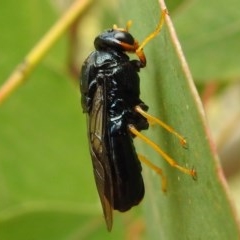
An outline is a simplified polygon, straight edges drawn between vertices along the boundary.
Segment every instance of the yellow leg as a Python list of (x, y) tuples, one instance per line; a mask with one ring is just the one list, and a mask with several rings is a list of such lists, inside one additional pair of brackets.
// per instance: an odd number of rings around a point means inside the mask
[(149, 121), (155, 123), (159, 125), (168, 131), (176, 136), (179, 140), (182, 146), (186, 148), (187, 146), (187, 142), (185, 138), (183, 137), (178, 133), (171, 127), (159, 119), (149, 114), (143, 110), (142, 109), (140, 106), (136, 106), (135, 108), (135, 112), (136, 111), (143, 116)]
[(162, 169), (155, 165), (146, 158), (143, 156), (138, 154), (138, 156), (139, 160), (145, 164), (158, 174), (160, 176), (162, 180), (162, 191), (165, 192), (167, 191), (167, 182), (166, 178), (163, 173)]
[(162, 156), (164, 160), (166, 160), (172, 167), (176, 168), (182, 172), (191, 176), (195, 179), (197, 178), (197, 173), (195, 169), (189, 169), (181, 166), (167, 154), (155, 143), (138, 131), (134, 126), (130, 124), (128, 127), (129, 127), (129, 129), (133, 134), (141, 139), (155, 150), (158, 154)]
[(136, 53), (140, 51), (142, 51), (142, 50), (146, 44), (159, 34), (159, 33), (161, 30), (165, 20), (165, 16), (168, 14), (167, 9), (163, 9), (165, 10), (162, 10), (162, 13), (158, 24), (156, 28), (150, 35), (146, 37), (142, 43), (141, 43), (136, 51)]
[(141, 44), (136, 46), (135, 52), (138, 57), (139, 58), (141, 63), (141, 67), (145, 67), (146, 65), (146, 58), (143, 49), (144, 46), (155, 37), (156, 37), (161, 30), (164, 23), (165, 17), (168, 12), (167, 13), (167, 9), (164, 9), (162, 12), (159, 22), (155, 30), (149, 35), (145, 38)]

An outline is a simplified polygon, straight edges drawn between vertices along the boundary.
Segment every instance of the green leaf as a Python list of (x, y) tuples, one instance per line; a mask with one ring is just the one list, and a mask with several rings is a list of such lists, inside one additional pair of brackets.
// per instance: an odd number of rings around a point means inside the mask
[[(159, 117), (186, 137), (189, 145), (188, 149), (183, 149), (175, 138), (165, 131), (154, 126), (146, 134), (163, 148), (166, 152), (183, 166), (194, 167), (199, 175), (197, 181), (193, 181), (190, 177), (169, 166), (163, 159), (156, 154), (145, 143), (138, 144), (138, 150), (157, 165), (162, 167), (167, 176), (168, 184), (168, 191), (166, 195), (160, 191), (159, 177), (149, 169), (144, 168), (144, 173), (146, 189), (146, 194), (144, 207), (147, 230), (151, 239), (239, 239), (239, 232), (234, 213), (228, 198), (225, 182), (208, 129), (202, 107), (198, 96), (176, 38), (171, 28), (170, 22), (168, 22), (158, 37), (145, 47), (145, 51), (148, 61), (147, 67), (141, 71), (142, 99), (150, 106), (149, 113)], [(136, 31), (135, 35), (140, 42), (154, 27), (159, 18), (159, 10), (157, 1), (149, 2), (138, 0), (134, 1), (121, 1), (125, 19), (133, 19), (132, 32)], [(137, 8), (133, 6), (142, 6)]]
[(240, 71), (239, 66), (240, 58), (239, 54), (236, 54), (236, 50), (239, 49), (240, 36), (239, 25), (240, 21), (238, 7), (238, 0), (223, 1), (225, 0), (216, 1), (212, 0), (208, 1), (196, 0), (198, 1), (186, 1), (172, 12), (171, 14), (184, 50), (194, 77), (198, 81), (219, 80), (223, 81), (234, 80), (240, 75)]

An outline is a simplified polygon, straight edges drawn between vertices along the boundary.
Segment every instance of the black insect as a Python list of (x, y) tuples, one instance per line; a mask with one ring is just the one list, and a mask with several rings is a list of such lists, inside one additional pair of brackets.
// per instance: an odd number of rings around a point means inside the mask
[[(140, 92), (138, 71), (146, 66), (146, 59), (143, 50), (143, 46), (154, 37), (156, 36), (161, 29), (166, 11), (163, 11), (161, 19), (155, 31), (146, 38), (140, 46), (138, 43), (128, 31), (129, 24), (124, 30), (115, 26), (111, 29), (104, 32), (95, 38), (94, 45), (96, 50), (90, 54), (83, 64), (80, 84), (81, 96), (81, 101), (83, 110), (87, 115), (89, 144), (96, 184), (101, 201), (108, 230), (111, 231), (113, 221), (112, 212), (113, 209), (123, 212), (138, 204), (142, 199), (144, 195), (144, 186), (143, 179), (141, 174), (142, 168), (139, 160), (143, 161), (162, 176), (163, 182), (163, 189), (166, 189), (166, 182), (161, 170), (150, 162), (145, 158), (137, 155), (133, 142), (133, 138), (137, 136), (144, 140), (159, 152), (170, 164), (184, 172), (193, 176), (197, 175), (195, 170), (186, 169), (180, 166), (157, 146), (143, 135), (139, 132), (149, 128), (148, 120), (156, 122), (169, 130), (179, 137), (184, 144), (185, 140), (169, 127), (157, 119), (146, 113), (148, 107), (140, 98)], [(134, 53), (138, 56), (139, 60), (130, 60), (126, 52)]]

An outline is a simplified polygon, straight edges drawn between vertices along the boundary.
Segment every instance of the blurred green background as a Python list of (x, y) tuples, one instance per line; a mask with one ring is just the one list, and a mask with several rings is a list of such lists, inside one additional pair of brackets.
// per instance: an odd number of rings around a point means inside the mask
[[(0, 239), (35, 239), (98, 239), (100, 235), (104, 240), (113, 238), (106, 230), (105, 223), (95, 185), (89, 152), (86, 128), (86, 120), (80, 105), (80, 96), (77, 76), (72, 76), (68, 66), (70, 58), (75, 58), (71, 54), (71, 41), (68, 34), (60, 39), (49, 53), (29, 77), (26, 83), (22, 86), (1, 106), (0, 115)], [(5, 81), (15, 67), (46, 32), (66, 8), (60, 1), (29, 1), (18, 3), (14, 1), (2, 2), (1, 7), (0, 21), (1, 27), (0, 46), (1, 84)], [(114, 14), (109, 12), (115, 6), (108, 6), (103, 1), (92, 7), (83, 19), (84, 22), (93, 21), (83, 32), (85, 41), (87, 35), (92, 35), (87, 38), (88, 48), (81, 55), (82, 59), (77, 67), (79, 72), (83, 60), (93, 49), (92, 40), (102, 27), (100, 21), (105, 21)], [(139, 209), (134, 210), (124, 215), (119, 214), (119, 218), (115, 220), (115, 224), (121, 226), (114, 228), (113, 233), (119, 239), (126, 238), (122, 225), (129, 225)], [(110, 19), (110, 27), (117, 21)]]
[[(93, 3), (81, 19), (77, 35), (79, 43), (74, 50), (70, 47), (72, 43), (68, 34), (62, 37), (29, 77), (26, 83), (17, 90), (0, 108), (0, 239), (6, 240), (21, 239), (28, 240), (52, 239), (133, 239), (132, 236), (136, 236), (140, 239), (148, 239), (144, 231), (144, 223), (139, 206), (124, 214), (115, 213), (114, 226), (111, 236), (106, 230), (104, 220), (93, 177), (86, 133), (86, 121), (80, 106), (80, 97), (77, 80), (69, 70), (69, 63), (73, 61), (78, 72), (82, 62), (93, 48), (92, 40), (101, 29), (109, 28), (114, 23), (124, 23), (127, 19), (119, 14), (118, 1), (106, 2), (102, 0)], [(232, 155), (230, 150), (239, 143), (239, 90), (239, 40), (240, 36), (238, 7), (239, 3), (235, 0), (217, 2), (213, 1), (166, 1), (169, 10), (200, 93), (203, 97), (204, 102), (218, 147), (223, 159), (225, 169), (233, 190), (239, 188), (237, 160), (240, 155), (238, 147)], [(62, 6), (60, 1), (26, 0), (20, 3), (11, 0), (0, 3), (0, 81), (2, 84), (15, 67), (57, 19), (66, 6)]]

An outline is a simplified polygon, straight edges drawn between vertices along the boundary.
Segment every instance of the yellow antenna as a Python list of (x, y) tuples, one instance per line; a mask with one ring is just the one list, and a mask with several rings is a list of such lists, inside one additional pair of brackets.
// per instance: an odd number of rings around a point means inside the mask
[(118, 27), (115, 23), (113, 26), (113, 29), (116, 30), (118, 30), (128, 32), (130, 27), (131, 27), (132, 23), (132, 20), (128, 20), (126, 24), (126, 28), (125, 29), (123, 28)]
[(129, 30), (132, 24), (132, 20), (128, 20), (127, 24), (126, 25), (126, 31), (129, 32)]

